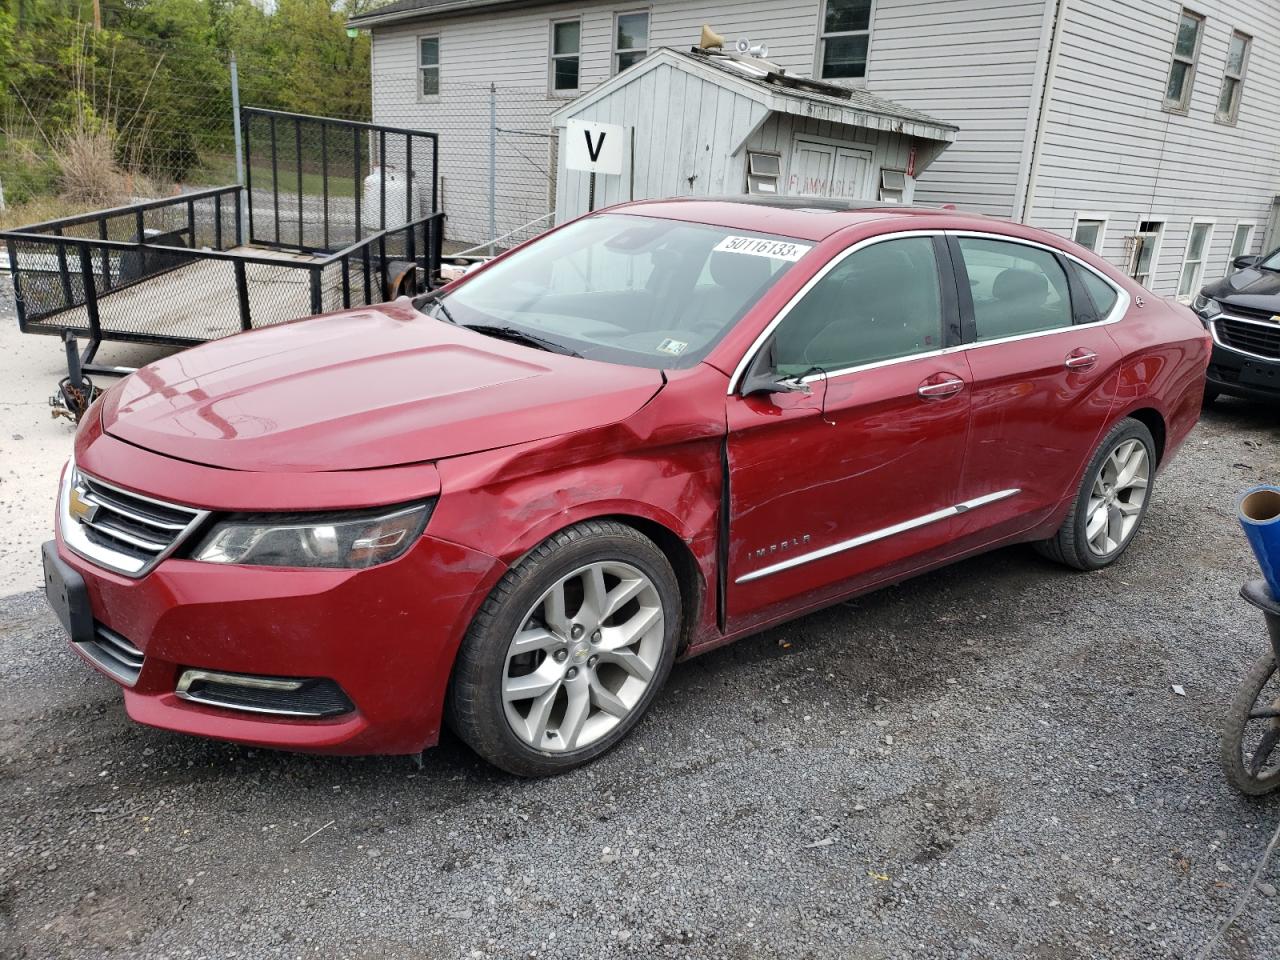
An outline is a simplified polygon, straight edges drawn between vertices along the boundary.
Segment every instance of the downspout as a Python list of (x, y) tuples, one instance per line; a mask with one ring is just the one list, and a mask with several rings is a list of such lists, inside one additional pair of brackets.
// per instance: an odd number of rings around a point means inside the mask
[(1058, 0), (1053, 23), (1048, 56), (1038, 109), (1034, 141), (1032, 145), (1030, 165), (1023, 192), (1016, 215), (1017, 221), (1028, 223), (1032, 216), (1040, 162), (1054, 88), (1064, 25), (1066, 21), (1069, 0)]

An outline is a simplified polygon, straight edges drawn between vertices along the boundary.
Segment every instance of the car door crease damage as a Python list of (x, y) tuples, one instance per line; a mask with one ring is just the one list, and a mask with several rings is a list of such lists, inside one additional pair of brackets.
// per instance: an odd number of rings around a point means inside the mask
[[(587, 762), (617, 744), (648, 710), (673, 664), (801, 614), (995, 547), (1027, 542), (1066, 565), (1095, 570), (1123, 554), (1153, 497), (1133, 494), (1123, 527), (1084, 539), (1077, 491), (1109, 488), (1103, 465), (1112, 454), (1143, 460), (1148, 487), (1196, 423), (1212, 339), (1191, 311), (1160, 299), (1135, 310), (1142, 288), (1078, 246), (1021, 225), (926, 208), (825, 211), (692, 199), (625, 204), (560, 226), (416, 302), (401, 301), (242, 334), (159, 361), (111, 390), (80, 424), (45, 562), (48, 594), (80, 653), (122, 683), (129, 716), (162, 729), (265, 746), (340, 754), (412, 754), (436, 743), (445, 722), (486, 759), (521, 776), (553, 773)], [(125, 543), (148, 540), (148, 502), (206, 517), (188, 539), (131, 577), (75, 547), (93, 534), (93, 498), (71, 501), (77, 470), (119, 492), (121, 510), (105, 521)]]

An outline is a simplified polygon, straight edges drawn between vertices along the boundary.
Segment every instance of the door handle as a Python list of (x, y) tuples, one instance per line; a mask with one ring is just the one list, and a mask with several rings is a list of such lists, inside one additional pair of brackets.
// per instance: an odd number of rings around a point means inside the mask
[(964, 381), (954, 376), (947, 379), (935, 381), (927, 380), (918, 387), (917, 392), (920, 397), (927, 400), (935, 400), (944, 399), (958, 394), (964, 387)]
[(1068, 355), (1064, 363), (1065, 367), (1069, 369), (1086, 369), (1095, 365), (1098, 360), (1098, 355), (1094, 352), (1083, 348), (1079, 348)]

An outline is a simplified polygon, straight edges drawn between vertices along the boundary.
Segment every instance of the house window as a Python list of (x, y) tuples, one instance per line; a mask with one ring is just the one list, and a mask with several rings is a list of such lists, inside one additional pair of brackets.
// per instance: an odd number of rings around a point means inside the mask
[(748, 153), (747, 192), (754, 195), (777, 195), (779, 191), (779, 184), (781, 173), (781, 159), (779, 154), (752, 151)]
[(1174, 111), (1186, 111), (1189, 105), (1204, 24), (1204, 17), (1184, 8), (1180, 17), (1171, 66), (1166, 87), (1165, 108)]
[(1147, 285), (1153, 276), (1164, 224), (1159, 221), (1144, 221), (1139, 223), (1138, 231), (1130, 240), (1129, 275), (1141, 284)]
[(885, 202), (894, 202), (899, 203), (903, 202), (906, 192), (907, 182), (905, 170), (882, 169), (879, 195), (878, 200)]
[(819, 41), (820, 53), (820, 76), (825, 79), (865, 78), (869, 46), (872, 0), (826, 0), (823, 11), (822, 30)]
[(1083, 214), (1078, 214), (1073, 231), (1073, 240), (1077, 243), (1094, 253), (1098, 253), (1102, 250), (1107, 222), (1107, 216), (1100, 214)]
[(435, 97), (439, 95), (440, 89), (439, 37), (421, 37), (419, 41), (419, 56), (418, 65), (420, 77), (419, 89), (421, 97)]
[(618, 14), (616, 21), (614, 55), (614, 72), (618, 73), (641, 61), (648, 55), (649, 33), (649, 14), (645, 12)]
[(1198, 292), (1202, 285), (1205, 263), (1211, 243), (1214, 223), (1210, 221), (1193, 221), (1178, 286), (1178, 297), (1189, 297)]
[(581, 22), (576, 20), (552, 22), (551, 53), (551, 87), (553, 92), (562, 93), (578, 91), (579, 85)]
[(1225, 70), (1217, 110), (1217, 120), (1226, 123), (1235, 123), (1238, 115), (1243, 84), (1251, 42), (1251, 38), (1237, 30), (1232, 35), (1229, 45)]
[(1230, 255), (1230, 260), (1247, 255), (1252, 245), (1252, 235), (1256, 225), (1252, 223), (1239, 223), (1235, 228)]

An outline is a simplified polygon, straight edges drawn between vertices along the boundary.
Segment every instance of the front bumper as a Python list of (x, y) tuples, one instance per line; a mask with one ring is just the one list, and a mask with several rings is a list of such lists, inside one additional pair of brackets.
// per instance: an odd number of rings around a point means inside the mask
[(1220, 392), (1255, 400), (1270, 401), (1280, 400), (1280, 360), (1272, 360), (1243, 354), (1225, 347), (1215, 341), (1207, 374), (1207, 382), (1209, 387)]
[[(478, 604), (503, 571), (500, 563), (484, 554), (425, 535), (398, 560), (364, 570), (286, 569), (212, 564), (168, 558), (140, 579), (132, 579), (98, 567), (69, 550), (58, 533), (56, 559), (83, 579), (94, 629), (105, 628), (142, 654), (140, 667), (124, 677), (82, 642), (71, 645), (91, 664), (123, 686), (126, 711), (137, 722), (167, 730), (273, 748), (345, 754), (404, 754), (417, 752), (437, 742), (453, 657)], [(179, 680), (190, 670), (269, 677), (330, 679), (342, 690), (354, 709), (321, 719), (277, 716), (195, 702), (178, 694)]]

